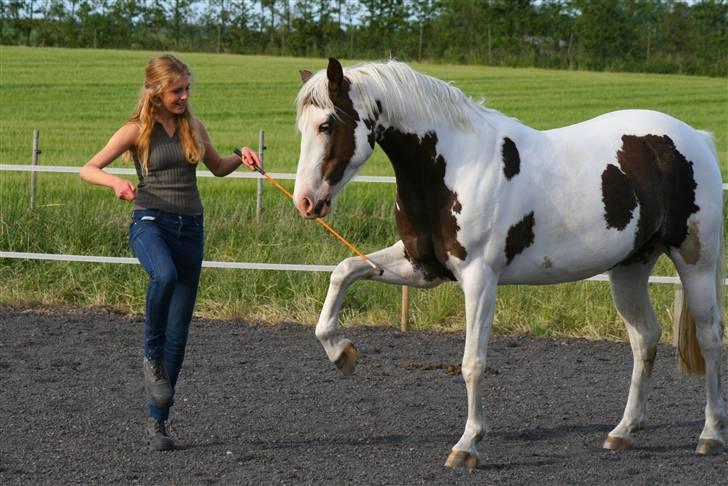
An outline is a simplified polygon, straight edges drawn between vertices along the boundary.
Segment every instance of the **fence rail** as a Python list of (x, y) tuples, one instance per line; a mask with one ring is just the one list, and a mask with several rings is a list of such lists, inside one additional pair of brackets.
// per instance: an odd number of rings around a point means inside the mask
[[(46, 260), (70, 262), (106, 263), (115, 264), (140, 264), (136, 257), (129, 257), (92, 256), (84, 255), (56, 254), (0, 251), (0, 258), (22, 259), (35, 260)], [(293, 271), (332, 272), (336, 265), (294, 264), (257, 263), (241, 262), (209, 261), (205, 260), (202, 264), (203, 267), (212, 268), (256, 270)]]
[[(0, 251), (0, 258), (35, 260), (45, 260), (71, 262), (105, 263), (116, 264), (140, 264), (135, 257), (119, 257), (40, 253)], [(315, 272), (331, 272), (335, 269), (336, 265), (298, 264), (288, 264), (240, 262), (210, 261), (206, 260), (202, 262), (202, 267), (211, 268), (253, 270), (290, 271)], [(649, 282), (659, 284), (680, 284), (679, 278), (674, 276), (649, 276)], [(589, 281), (609, 281), (608, 275), (601, 274), (585, 279)], [(728, 286), (728, 277), (723, 284)]]
[[(0, 164), (0, 171), (38, 172), (59, 173), (72, 173), (79, 174), (81, 167), (69, 166), (51, 166)], [(356, 176), (351, 180), (355, 182), (384, 183), (396, 183), (395, 177), (390, 176)], [(249, 172), (236, 171), (224, 177), (228, 178), (263, 179), (265, 178), (256, 172)], [(129, 168), (104, 168), (104, 171), (116, 175), (137, 175), (136, 170)], [(295, 180), (296, 175), (293, 173), (284, 173), (268, 172), (269, 175), (276, 179), (283, 180)], [(207, 170), (197, 170), (197, 177), (215, 177), (212, 173)]]
[[(0, 171), (38, 172), (59, 173), (79, 173), (82, 167), (70, 166), (38, 166), (28, 165), (0, 164)], [(395, 177), (389, 176), (356, 176), (351, 180), (355, 182), (378, 183), (396, 183)], [(236, 171), (224, 177), (228, 178), (263, 179), (263, 176), (255, 172), (247, 172)], [(103, 170), (111, 174), (122, 175), (136, 175), (136, 170), (129, 168), (106, 168)], [(296, 174), (292, 173), (284, 173), (268, 172), (273, 178), (281, 180), (295, 180)], [(215, 177), (212, 173), (206, 170), (197, 170), (197, 177)], [(728, 182), (721, 185), (724, 191), (728, 191)]]

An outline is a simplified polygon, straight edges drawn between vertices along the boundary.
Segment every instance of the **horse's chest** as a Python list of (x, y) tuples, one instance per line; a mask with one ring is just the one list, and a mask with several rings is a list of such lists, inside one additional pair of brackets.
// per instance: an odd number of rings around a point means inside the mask
[(451, 208), (460, 206), (455, 195), (451, 193), (446, 197), (435, 197), (430, 200), (416, 199), (404, 200), (402, 194), (398, 191), (396, 217), (397, 227), (402, 241), (405, 247), (407, 259), (422, 270), (428, 279), (440, 278), (455, 279), (445, 264), (451, 255), (464, 259), (466, 254), (465, 250), (456, 238), (458, 229), (457, 223)]
[(465, 260), (466, 250), (457, 240), (458, 225), (455, 214), (461, 211), (461, 204), (456, 194), (447, 187), (444, 181), (447, 162), (437, 150), (438, 137), (435, 132), (429, 132), (422, 136), (403, 133), (391, 127), (379, 134), (378, 141), (392, 162), (397, 181), (397, 203), (396, 220), (401, 239), (406, 249), (406, 256), (414, 265), (422, 270), (428, 279), (442, 278), (455, 279), (445, 264), (451, 255)]

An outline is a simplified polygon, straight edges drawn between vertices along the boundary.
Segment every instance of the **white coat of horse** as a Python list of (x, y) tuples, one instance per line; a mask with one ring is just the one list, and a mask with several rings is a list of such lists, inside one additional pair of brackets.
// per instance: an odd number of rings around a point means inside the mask
[(315, 332), (330, 359), (346, 374), (354, 371), (358, 354), (351, 342), (339, 334), (338, 316), (346, 290), (355, 280), (367, 279), (428, 289), (448, 280), (457, 280), (465, 295), (466, 337), (462, 368), (467, 391), (468, 412), (465, 430), (446, 461), (446, 466), (474, 468), (478, 462), (477, 445), (487, 430), (478, 383), (484, 371), (498, 284), (544, 284), (575, 281), (608, 271), (614, 303), (627, 327), (634, 358), (632, 378), (623, 418), (607, 436), (604, 447), (617, 450), (631, 446), (634, 432), (645, 425), (648, 385), (661, 329), (648, 297), (647, 280), (658, 256), (664, 252), (674, 262), (686, 294), (679, 353), (688, 371), (705, 374), (706, 392), (705, 424), (698, 442), (697, 453), (724, 451), (728, 418), (721, 393), (720, 370), (723, 333), (721, 292), (724, 257), (721, 175), (712, 136), (667, 115), (653, 111), (629, 110), (614, 112), (564, 128), (538, 131), (468, 98), (459, 89), (396, 62), (365, 64), (343, 70), (338, 60), (330, 59), (328, 68), (315, 74), (301, 70), (303, 85), (297, 97), (297, 124), (302, 137), (293, 201), (305, 218), (323, 217), (330, 211), (333, 199), (371, 155), (377, 142), (392, 162), (397, 182), (396, 221), (401, 241), (368, 256), (383, 272), (379, 273), (358, 257), (346, 259), (335, 268)]

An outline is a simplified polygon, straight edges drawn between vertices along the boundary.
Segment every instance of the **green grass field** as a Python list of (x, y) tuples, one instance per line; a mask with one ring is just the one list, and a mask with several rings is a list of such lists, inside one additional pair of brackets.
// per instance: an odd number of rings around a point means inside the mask
[[(0, 164), (30, 164), (33, 128), (40, 129), (41, 164), (81, 166), (128, 117), (134, 105), (148, 59), (158, 53), (0, 47)], [(698, 77), (555, 71), (443, 65), (413, 65), (418, 70), (452, 82), (470, 96), (541, 130), (575, 123), (608, 111), (624, 108), (647, 108), (666, 112), (694, 126), (714, 132), (725, 179), (728, 174), (728, 80)], [(257, 147), (258, 129), (266, 129), (266, 169), (275, 172), (295, 172), (299, 140), (295, 128), (294, 98), (299, 87), (298, 69), (323, 69), (326, 60), (201, 54), (180, 54), (194, 72), (192, 109), (206, 124), (216, 147), (223, 154), (242, 144)], [(40, 174), (36, 210), (28, 210), (30, 175), (0, 171), (0, 250), (116, 256), (131, 256), (126, 237), (130, 206), (114, 199), (110, 190), (87, 185), (71, 174)], [(248, 262), (335, 264), (351, 253), (315, 224), (300, 219), (289, 202), (272, 187), (266, 187), (264, 222), (254, 225), (255, 181), (236, 179), (200, 179), (200, 188), (206, 210), (206, 259)], [(146, 277), (139, 266), (6, 260), (0, 260), (0, 304), (98, 306), (133, 312), (142, 312)], [(624, 338), (606, 283), (587, 282), (546, 287), (501, 287), (499, 293), (495, 332), (612, 338)], [(327, 274), (204, 269), (197, 314), (212, 317), (316, 322), (329, 280)], [(373, 251), (397, 241), (393, 217), (394, 185), (351, 184), (340, 197), (330, 223), (364, 251)], [(399, 291), (390, 286), (362, 281), (348, 292), (342, 321), (346, 324), (396, 324), (399, 320)], [(414, 329), (462, 329), (463, 307), (461, 292), (454, 283), (433, 290), (412, 292), (411, 319)], [(668, 285), (652, 285), (654, 304), (663, 323), (669, 320), (673, 289)], [(369, 175), (392, 175), (391, 168), (379, 149), (361, 173)], [(674, 274), (670, 264), (660, 261), (654, 274)], [(115, 167), (131, 167), (118, 161)]]

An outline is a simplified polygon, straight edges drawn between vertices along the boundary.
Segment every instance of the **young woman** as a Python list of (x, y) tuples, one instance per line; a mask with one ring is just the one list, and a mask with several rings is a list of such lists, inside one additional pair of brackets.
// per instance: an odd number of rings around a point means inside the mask
[[(79, 176), (87, 182), (112, 188), (117, 198), (134, 202), (133, 216), (129, 231), (129, 237), (132, 250), (150, 277), (146, 295), (146, 308), (143, 369), (147, 399), (146, 411), (147, 415), (146, 440), (152, 450), (166, 450), (174, 448), (174, 442), (168, 435), (166, 424), (173, 401), (175, 387), (182, 364), (199, 281), (203, 251), (203, 210), (196, 182), (196, 165), (201, 160), (213, 174), (220, 177), (231, 173), (243, 163), (252, 169), (260, 164), (256, 153), (245, 146), (241, 150), (242, 156), (221, 157), (212, 146), (206, 129), (201, 121), (192, 116), (188, 105), (191, 72), (183, 62), (171, 55), (163, 55), (149, 60), (142, 90), (133, 115), (84, 166)], [(102, 169), (123, 154), (133, 158), (139, 180), (138, 187), (129, 181), (107, 173)]]

